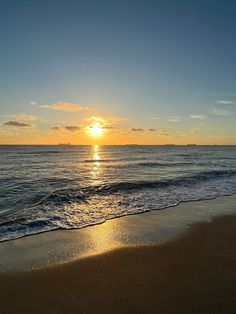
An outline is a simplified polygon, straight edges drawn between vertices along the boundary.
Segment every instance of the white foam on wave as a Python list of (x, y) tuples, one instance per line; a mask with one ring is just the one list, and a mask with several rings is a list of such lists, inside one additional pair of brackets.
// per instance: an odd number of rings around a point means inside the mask
[(133, 190), (127, 193), (119, 193), (95, 194), (81, 202), (68, 202), (68, 197), (66, 198), (67, 202), (55, 202), (54, 198), (51, 203), (39, 204), (33, 208), (30, 207), (31, 215), (27, 215), (25, 220), (17, 222), (12, 221), (11, 223), (0, 227), (0, 241), (5, 241), (22, 237), (28, 235), (59, 229), (69, 229), (82, 228), (92, 225), (101, 223), (114, 218), (141, 213), (153, 210), (159, 210), (178, 205), (180, 202), (185, 202), (212, 199), (222, 196), (231, 195), (236, 193), (236, 175), (232, 175), (224, 178), (216, 178), (206, 181), (200, 181), (199, 183), (191, 185), (183, 185), (177, 186), (173, 184), (165, 187), (155, 189), (151, 188), (146, 188), (139, 190)]

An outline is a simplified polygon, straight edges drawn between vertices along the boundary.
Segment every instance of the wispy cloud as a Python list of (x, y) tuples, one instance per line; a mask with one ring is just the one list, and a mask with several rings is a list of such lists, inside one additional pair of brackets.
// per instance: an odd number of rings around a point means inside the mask
[(196, 114), (188, 116), (192, 119), (197, 119), (202, 120), (206, 119), (206, 116), (204, 115), (194, 115)]
[(33, 125), (28, 123), (15, 121), (14, 120), (10, 120), (8, 121), (3, 123), (3, 125), (8, 126), (22, 128), (31, 128), (35, 126)]
[(215, 103), (225, 105), (230, 105), (234, 103), (230, 100), (215, 100)]
[(31, 101), (30, 104), (31, 105), (35, 106), (35, 105), (39, 104), (35, 101)]
[(146, 119), (151, 120), (160, 120), (160, 117), (149, 117)]
[(157, 129), (149, 128), (137, 128), (133, 127), (133, 128), (128, 129), (133, 132), (155, 132), (156, 130)]
[(231, 110), (223, 109), (218, 109), (216, 108), (212, 110), (212, 113), (217, 116), (227, 117), (232, 115), (232, 111)]
[(66, 102), (62, 101), (58, 101), (58, 102), (50, 104), (41, 105), (40, 107), (46, 109), (62, 111), (71, 112), (80, 112), (89, 111), (89, 108), (76, 103)]
[(117, 124), (128, 120), (127, 118), (113, 117), (106, 117), (94, 116), (87, 119), (88, 122), (96, 123), (100, 123), (104, 125), (111, 124)]
[(218, 97), (232, 97), (236, 96), (236, 93), (234, 92), (198, 92), (194, 94), (198, 96), (203, 96)]
[(22, 121), (34, 121), (40, 119), (40, 117), (38, 116), (31, 115), (23, 113), (19, 113), (19, 114), (9, 116), (11, 117), (11, 118)]
[(61, 127), (57, 126), (52, 126), (50, 129), (54, 131), (58, 131), (61, 130)]
[(114, 126), (102, 126), (103, 129), (109, 130), (118, 129), (118, 127)]
[(87, 121), (93, 123), (107, 123), (108, 122), (107, 119), (105, 119), (101, 117), (97, 116), (95, 116), (88, 118)]
[(139, 132), (143, 132), (146, 130), (143, 128), (131, 128), (130, 131)]
[(181, 117), (179, 116), (170, 116), (167, 121), (170, 122), (180, 122), (181, 121)]
[(114, 129), (120, 129), (119, 124), (124, 121), (128, 121), (127, 120), (126, 118), (114, 117), (106, 117), (94, 116), (87, 119), (88, 124), (83, 127), (86, 129), (87, 129), (92, 126), (91, 125), (95, 124), (98, 125), (104, 129), (104, 130), (111, 131)]

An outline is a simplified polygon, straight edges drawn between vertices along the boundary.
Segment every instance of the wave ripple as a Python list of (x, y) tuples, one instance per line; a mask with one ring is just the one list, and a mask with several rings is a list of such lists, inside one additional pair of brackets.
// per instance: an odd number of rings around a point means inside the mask
[(141, 213), (146, 211), (163, 209), (181, 203), (179, 202), (214, 198), (220, 196), (236, 193), (236, 147), (160, 147), (156, 146), (118, 147), (84, 147), (78, 146), (52, 148), (48, 146), (6, 147), (0, 146), (0, 168), (1, 172), (0, 185), (0, 241), (5, 241), (36, 233), (58, 229), (81, 228), (93, 224), (104, 222), (105, 220), (126, 215)]

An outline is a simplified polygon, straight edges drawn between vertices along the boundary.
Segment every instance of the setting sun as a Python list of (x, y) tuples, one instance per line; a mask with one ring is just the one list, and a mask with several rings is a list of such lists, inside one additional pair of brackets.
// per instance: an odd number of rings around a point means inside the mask
[(103, 127), (98, 123), (97, 123), (95, 124), (94, 124), (90, 126), (89, 125), (88, 132), (91, 136), (95, 136), (94, 137), (103, 135), (104, 131)]

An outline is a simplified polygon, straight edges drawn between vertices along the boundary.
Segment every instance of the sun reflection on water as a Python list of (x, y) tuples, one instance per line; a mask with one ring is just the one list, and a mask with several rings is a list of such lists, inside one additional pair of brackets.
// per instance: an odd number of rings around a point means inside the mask
[(100, 183), (101, 183), (100, 177), (101, 175), (102, 170), (100, 160), (100, 146), (98, 145), (93, 145), (91, 151), (91, 160), (93, 161), (92, 163), (91, 176), (92, 184), (96, 185)]

